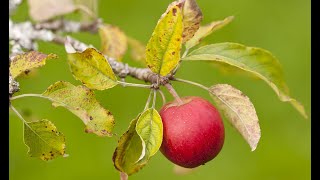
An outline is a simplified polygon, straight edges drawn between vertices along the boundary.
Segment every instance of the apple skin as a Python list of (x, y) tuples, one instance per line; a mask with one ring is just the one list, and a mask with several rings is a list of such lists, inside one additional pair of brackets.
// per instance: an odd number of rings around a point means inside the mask
[(163, 123), (163, 141), (160, 150), (164, 156), (172, 162), (180, 166), (187, 168), (193, 168), (202, 165), (216, 157), (222, 148), (224, 143), (224, 126), (218, 111), (210, 102), (200, 97), (191, 96), (180, 98), (185, 103), (181, 105), (176, 101), (170, 102), (163, 106), (160, 111), (160, 115)]

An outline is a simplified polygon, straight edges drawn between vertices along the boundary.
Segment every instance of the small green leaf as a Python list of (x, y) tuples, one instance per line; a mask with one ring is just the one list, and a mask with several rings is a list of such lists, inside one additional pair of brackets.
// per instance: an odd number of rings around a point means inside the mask
[(247, 47), (243, 45), (235, 43), (219, 43), (215, 44), (204, 46), (197, 49), (190, 53), (187, 57), (183, 58), (183, 60), (201, 60), (217, 62), (222, 62), (244, 70), (244, 71), (252, 73), (261, 79), (268, 83), (268, 84), (276, 93), (281, 101), (287, 102), (289, 101), (300, 113), (303, 117), (307, 118), (307, 116), (303, 106), (297, 101), (289, 96), (288, 88), (285, 82), (281, 66), (277, 59), (269, 52), (265, 50), (259, 48), (253, 47)]
[(110, 57), (115, 58), (119, 61), (121, 61), (122, 56), (124, 55), (127, 49), (127, 38), (125, 34), (119, 27), (112, 25), (108, 24), (104, 24), (104, 25), (99, 27), (99, 33), (101, 40), (101, 49), (102, 53)]
[(136, 130), (142, 141), (143, 149), (140, 157), (139, 160), (145, 157), (149, 158), (155, 154), (159, 149), (161, 145), (162, 141), (163, 133), (163, 128), (162, 121), (160, 116), (156, 110), (152, 108), (151, 108), (144, 111), (139, 118), (136, 126)]
[(40, 67), (44, 65), (45, 65), (47, 59), (52, 59), (57, 58), (57, 55), (53, 54), (51, 54), (47, 55), (36, 51), (31, 51), (29, 52), (17, 55), (14, 58), (11, 62), (10, 67), (10, 69), (9, 69), (13, 78), (15, 78), (21, 74), (34, 68)]
[(177, 4), (178, 5), (169, 5), (168, 9), (161, 17), (158, 22), (146, 47), (146, 63), (149, 68), (155, 73), (165, 76), (171, 72), (177, 65), (180, 60), (180, 53), (182, 41), (182, 35), (183, 27), (182, 18), (181, 5)]
[(140, 62), (144, 64), (145, 64), (145, 50), (146, 48), (144, 44), (143, 44), (139, 41), (133, 38), (129, 37), (127, 37), (129, 48), (130, 46), (130, 55), (132, 59), (138, 62)]
[(212, 33), (213, 32), (223, 27), (231, 22), (234, 18), (233, 16), (230, 16), (224, 19), (225, 20), (214, 21), (206, 25), (202, 26), (201, 25), (199, 29), (190, 40), (186, 42), (185, 47), (186, 45), (186, 49), (189, 49), (195, 46), (200, 43), (201, 40)]
[(200, 22), (201, 22), (203, 17), (200, 9), (196, 2), (196, 0), (185, 0), (185, 2), (183, 8), (183, 24), (184, 28), (182, 36), (183, 40), (182, 42), (184, 43), (185, 42), (192, 38), (200, 26)]
[(211, 96), (218, 106), (217, 107), (223, 112), (225, 116), (235, 129), (240, 133), (250, 146), (253, 152), (256, 148), (261, 136), (260, 128), (257, 115), (254, 107), (249, 98), (245, 95), (239, 90), (227, 84), (218, 84), (209, 88), (209, 92)]
[(137, 118), (131, 121), (129, 128), (119, 139), (117, 148), (116, 148), (112, 158), (114, 163), (115, 168), (121, 172), (125, 172), (126, 174), (131, 175), (137, 172), (143, 167), (145, 166), (148, 160), (147, 158), (143, 159), (140, 161), (138, 161), (140, 155), (142, 151), (142, 142), (140, 138), (135, 129), (136, 128), (136, 124), (140, 115)]
[(53, 123), (48, 120), (44, 119), (42, 120), (33, 122), (29, 122), (26, 124), (24, 124), (24, 141), (26, 145), (29, 149), (28, 154), (32, 157), (37, 157), (41, 159), (46, 161), (51, 160), (59, 156), (61, 156), (65, 154), (65, 138), (63, 134), (57, 131), (57, 129)]
[(111, 67), (108, 62), (103, 55), (93, 48), (87, 48), (84, 52), (68, 53), (68, 62), (72, 73), (75, 79), (79, 80), (86, 86), (91, 89), (103, 90), (114, 87), (117, 83), (117, 79)]
[(81, 119), (85, 123), (86, 127), (85, 131), (89, 133), (94, 133), (100, 136), (112, 136), (112, 131), (114, 127), (114, 118), (111, 112), (101, 106), (99, 102), (95, 99), (94, 92), (86, 87), (81, 85), (79, 86), (75, 86), (68, 82), (58, 81), (49, 87), (43, 94), (45, 96), (50, 98), (53, 102), (53, 107), (62, 106), (66, 108)]

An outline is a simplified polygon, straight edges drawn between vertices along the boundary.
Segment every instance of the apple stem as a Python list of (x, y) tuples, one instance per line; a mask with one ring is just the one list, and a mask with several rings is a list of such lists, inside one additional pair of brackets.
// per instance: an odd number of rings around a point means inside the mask
[(174, 89), (172, 85), (168, 83), (164, 85), (168, 90), (169, 92), (175, 99), (178, 103), (180, 105), (184, 104), (183, 103), (183, 102), (177, 93)]
[(208, 91), (209, 89), (209, 88), (201, 84), (191, 81), (178, 78), (176, 78), (172, 79), (172, 80), (180, 82), (182, 82), (196, 86), (197, 86), (203, 89)]

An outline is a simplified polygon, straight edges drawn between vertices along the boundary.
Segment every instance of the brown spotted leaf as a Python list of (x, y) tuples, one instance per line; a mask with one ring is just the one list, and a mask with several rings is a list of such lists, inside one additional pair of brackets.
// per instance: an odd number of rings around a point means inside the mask
[(137, 172), (147, 164), (148, 160), (148, 158), (144, 158), (139, 161), (138, 161), (143, 148), (141, 139), (135, 130), (136, 124), (140, 115), (136, 118), (137, 119), (132, 120), (128, 129), (119, 139), (117, 147), (114, 152), (113, 157), (114, 166), (118, 171), (131, 175)]
[(17, 55), (14, 58), (11, 62), (10, 67), (10, 72), (13, 78), (15, 78), (21, 74), (29, 71), (34, 68), (40, 67), (44, 65), (45, 65), (47, 59), (53, 59), (58, 57), (54, 54), (50, 54), (48, 55), (35, 51), (31, 51), (29, 52)]
[(161, 17), (158, 22), (146, 47), (146, 63), (149, 68), (155, 73), (165, 76), (168, 74), (176, 67), (180, 60), (180, 53), (182, 41), (182, 33), (183, 29), (182, 16), (181, 4), (177, 3), (169, 6), (167, 10)]
[(218, 84), (209, 88), (209, 92), (214, 101), (216, 102), (218, 109), (220, 109), (235, 129), (240, 133), (250, 146), (253, 152), (256, 148), (260, 138), (261, 137), (260, 128), (257, 115), (254, 107), (249, 98), (245, 95), (239, 90), (227, 84)]
[(192, 38), (200, 26), (200, 22), (201, 22), (203, 17), (202, 14), (202, 13), (198, 5), (197, 4), (196, 0), (185, 0), (184, 6), (183, 9), (183, 24), (184, 28), (182, 36), (183, 38), (183, 43), (187, 41)]
[(200, 43), (201, 40), (212, 33), (213, 32), (223, 27), (231, 22), (234, 18), (234, 16), (230, 16), (224, 19), (225, 20), (214, 21), (206, 25), (200, 27), (198, 30), (191, 39), (187, 41), (185, 45), (187, 49), (189, 49), (195, 46)]
[(112, 131), (114, 127), (114, 118), (110, 111), (102, 107), (99, 102), (95, 99), (94, 92), (86, 87), (81, 85), (75, 86), (68, 82), (58, 81), (49, 87), (43, 94), (43, 95), (47, 97), (53, 101), (53, 106), (57, 107), (58, 106), (62, 106), (66, 108), (81, 119), (85, 123), (86, 127), (85, 131), (89, 133), (94, 133), (100, 136), (112, 136)]
[(27, 122), (24, 126), (24, 142), (28, 148), (29, 148), (28, 153), (31, 157), (36, 157), (41, 159), (45, 161), (51, 160), (59, 156), (63, 156), (65, 153), (65, 138), (63, 134), (57, 131), (57, 129), (53, 123), (48, 120), (44, 119), (43, 120), (31, 122)]
[(79, 80), (86, 86), (91, 89), (103, 90), (114, 87), (117, 83), (117, 79), (110, 65), (104, 56), (94, 48), (88, 48), (82, 52), (68, 53), (68, 61), (70, 69), (75, 79)]
[(101, 49), (102, 53), (110, 57), (115, 58), (119, 61), (120, 61), (122, 57), (125, 53), (127, 49), (127, 38), (125, 34), (119, 27), (113, 25), (107, 24), (102, 25), (104, 26), (99, 27), (99, 32), (101, 40)]

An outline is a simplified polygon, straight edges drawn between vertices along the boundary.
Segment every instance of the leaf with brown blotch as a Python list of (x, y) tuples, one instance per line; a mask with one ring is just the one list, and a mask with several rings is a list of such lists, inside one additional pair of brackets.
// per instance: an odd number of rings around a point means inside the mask
[(254, 107), (250, 99), (239, 90), (227, 84), (217, 84), (209, 88), (209, 92), (211, 96), (217, 104), (218, 109), (220, 109), (231, 124), (242, 136), (247, 142), (250, 146), (253, 152), (256, 148), (261, 136), (260, 128), (258, 118)]
[(50, 55), (45, 54), (35, 51), (31, 51), (22, 54), (16, 55), (12, 61), (11, 62), (9, 70), (13, 78), (15, 78), (21, 74), (34, 68), (40, 67), (44, 65), (45, 65), (47, 59), (53, 59), (57, 58), (57, 55), (53, 54), (48, 54)]
[(184, 43), (185, 42), (192, 38), (199, 28), (203, 17), (202, 13), (199, 7), (196, 2), (196, 0), (185, 0), (183, 8), (183, 24), (184, 28), (182, 36), (183, 40), (182, 42)]

